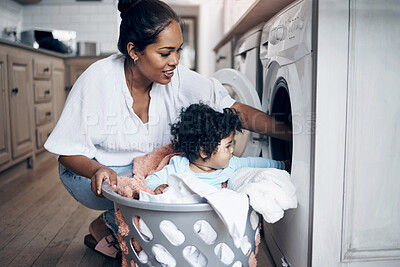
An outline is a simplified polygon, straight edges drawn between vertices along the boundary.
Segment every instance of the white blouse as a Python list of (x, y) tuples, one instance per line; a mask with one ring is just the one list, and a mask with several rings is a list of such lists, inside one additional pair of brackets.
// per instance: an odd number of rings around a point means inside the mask
[(153, 83), (150, 93), (149, 117), (148, 122), (144, 124), (132, 109), (133, 99), (126, 84), (124, 68), (124, 57), (120, 55), (112, 55), (93, 64), (79, 77), (70, 92), (56, 126), (44, 145), (47, 150), (58, 155), (83, 155), (89, 158), (94, 158), (102, 164), (108, 166), (120, 166), (130, 164), (135, 157), (142, 156), (171, 141), (170, 124), (175, 122), (180, 112), (181, 108), (200, 101), (220, 111), (224, 108), (230, 107), (235, 103), (221, 83), (212, 78), (207, 79), (183, 66), (179, 65), (176, 69), (170, 83), (165, 85)]

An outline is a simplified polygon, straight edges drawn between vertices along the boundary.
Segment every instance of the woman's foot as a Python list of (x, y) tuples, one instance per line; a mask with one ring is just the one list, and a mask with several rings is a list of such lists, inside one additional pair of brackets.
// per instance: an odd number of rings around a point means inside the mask
[(104, 220), (102, 215), (101, 215), (93, 221), (91, 223), (89, 226), (89, 230), (90, 234), (86, 235), (84, 240), (84, 244), (98, 252), (106, 256), (116, 259), (121, 260), (121, 255), (122, 257), (120, 246), (111, 229), (109, 229)]
[(112, 230), (109, 228), (108, 227), (105, 222), (102, 215), (101, 215), (94, 220), (94, 222), (93, 220), (89, 226), (89, 231), (91, 235), (95, 238), (97, 242), (101, 241), (103, 238), (111, 234), (113, 234)]
[(89, 234), (85, 236), (84, 240), (84, 244), (95, 251), (103, 255), (114, 259), (121, 260), (122, 258), (122, 254), (119, 243), (118, 242), (113, 235), (110, 235), (104, 238), (99, 242), (96, 241), (94, 237), (90, 234)]

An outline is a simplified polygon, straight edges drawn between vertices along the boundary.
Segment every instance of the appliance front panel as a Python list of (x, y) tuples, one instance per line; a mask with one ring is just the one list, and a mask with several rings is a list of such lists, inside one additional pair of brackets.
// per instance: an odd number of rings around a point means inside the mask
[[(290, 101), (291, 113), (288, 119), (292, 124), (293, 135), (292, 152), (292, 163), (291, 178), (297, 190), (298, 206), (296, 209), (285, 211), (284, 217), (279, 221), (273, 224), (264, 223), (264, 230), (268, 232), (266, 240), (268, 246), (273, 255), (275, 263), (280, 265), (282, 261), (282, 256), (292, 266), (307, 266), (309, 260), (308, 255), (310, 236), (310, 199), (312, 154), (311, 153), (313, 128), (313, 124), (311, 78), (312, 57), (310, 55), (302, 59), (294, 64), (290, 64), (283, 67), (276, 63), (271, 65), (268, 73), (267, 78), (265, 91), (270, 93), (269, 97), (264, 97), (263, 110), (271, 113), (278, 95), (278, 89), (282, 91), (282, 86), (277, 84), (285, 82), (288, 93), (288, 101)], [(277, 155), (283, 155), (273, 150), (281, 147), (273, 147), (274, 144), (269, 137), (269, 142), (265, 142), (263, 146), (263, 156), (268, 158), (279, 159)]]
[[(233, 98), (239, 102), (249, 105), (260, 110), (261, 110), (261, 104), (257, 93), (253, 85), (245, 75), (238, 71), (233, 69), (223, 69), (216, 72), (213, 77), (220, 81), (225, 87), (228, 91), (232, 98)], [(247, 157), (250, 156), (259, 156), (261, 152), (261, 145), (259, 141), (261, 135), (244, 130), (242, 134), (237, 134), (235, 137), (235, 146), (234, 155), (237, 156)]]

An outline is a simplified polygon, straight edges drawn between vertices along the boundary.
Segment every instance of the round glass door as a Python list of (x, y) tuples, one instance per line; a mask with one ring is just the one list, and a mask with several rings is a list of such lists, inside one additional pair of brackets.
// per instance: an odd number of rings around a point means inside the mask
[[(284, 78), (279, 78), (275, 84), (271, 99), (271, 116), (277, 120), (292, 128), (292, 112), (288, 84)], [(281, 140), (276, 138), (270, 137), (271, 155), (273, 160), (291, 160), (293, 147), (292, 146), (292, 142)]]

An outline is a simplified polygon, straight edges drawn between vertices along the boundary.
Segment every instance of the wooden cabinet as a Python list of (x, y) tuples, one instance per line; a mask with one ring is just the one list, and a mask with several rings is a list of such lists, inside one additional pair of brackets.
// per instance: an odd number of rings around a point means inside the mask
[(54, 125), (60, 114), (66, 98), (65, 83), (65, 67), (64, 57), (41, 52), (31, 49), (4, 44), (0, 44), (0, 165), (0, 172), (14, 165), (28, 159), (28, 165), (33, 167), (36, 155), (44, 150), (43, 146)]
[(8, 97), (8, 92), (7, 87), (8, 89), (7, 78), (7, 59), (5, 54), (0, 54), (0, 166), (1, 166), (7, 163), (11, 160), (11, 154), (10, 131), (9, 116)]
[(38, 55), (36, 55), (34, 56), (33, 67), (33, 75), (34, 79), (40, 79), (49, 80), (51, 77), (52, 68), (51, 67), (51, 61), (42, 58)]
[(52, 77), (53, 69), (53, 57), (47, 56), (48, 55), (33, 54), (32, 60), (33, 70), (33, 84), (34, 102), (35, 140), (35, 152), (38, 153), (44, 150), (43, 146), (48, 136), (52, 131), (54, 123), (54, 117), (53, 102), (54, 90)]
[(47, 81), (34, 81), (33, 86), (34, 99), (35, 103), (39, 103), (48, 102), (52, 100), (52, 98), (53, 92), (51, 82), (50, 80), (45, 80)]
[(60, 59), (53, 61), (52, 81), (54, 96), (54, 122), (58, 121), (65, 103), (68, 93), (67, 88), (65, 82), (65, 69), (64, 60)]
[(32, 146), (33, 140), (31, 128), (31, 109), (32, 111), (31, 100), (30, 65), (29, 59), (13, 55), (8, 55), (8, 88), (10, 112), (11, 137), (12, 153), (13, 160), (32, 151)]
[(65, 60), (66, 70), (66, 81), (67, 89), (70, 90), (75, 82), (78, 78), (90, 65), (105, 57), (70, 57), (72, 58), (68, 58)]
[[(0, 46), (0, 139), (0, 171), (27, 159), (33, 159), (33, 144), (34, 140), (32, 102), (32, 66), (30, 61), (29, 52), (21, 49), (17, 49), (6, 46)], [(28, 163), (34, 162), (29, 160)]]

